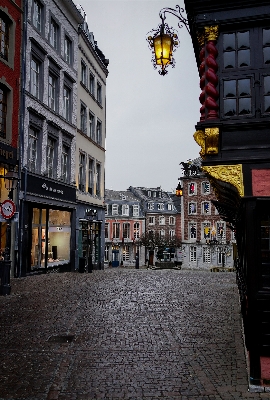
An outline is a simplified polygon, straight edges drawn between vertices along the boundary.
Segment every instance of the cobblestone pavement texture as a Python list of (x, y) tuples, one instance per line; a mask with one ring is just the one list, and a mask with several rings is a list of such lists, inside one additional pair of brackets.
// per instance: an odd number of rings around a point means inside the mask
[[(230, 400), (270, 398), (270, 393), (248, 393), (248, 382), (237, 290), (234, 273), (214, 273), (170, 270), (118, 269), (95, 271), (91, 274), (70, 273), (41, 275), (12, 280), (12, 292), (10, 296), (0, 297), (1, 336), (0, 341), (0, 399), (55, 400), (129, 399)], [(57, 340), (57, 336), (68, 336), (63, 344)]]

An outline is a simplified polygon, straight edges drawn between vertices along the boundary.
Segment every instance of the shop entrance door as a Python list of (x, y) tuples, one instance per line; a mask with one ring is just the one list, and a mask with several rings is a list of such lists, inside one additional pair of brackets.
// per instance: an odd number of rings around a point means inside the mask
[(32, 236), (31, 259), (31, 270), (39, 268), (45, 268), (46, 266), (45, 264), (46, 256), (45, 254), (47, 246), (46, 245), (47, 241), (46, 228), (46, 210), (44, 209), (33, 208), (32, 231)]
[(112, 253), (112, 267), (118, 267), (119, 265), (119, 250), (113, 250)]

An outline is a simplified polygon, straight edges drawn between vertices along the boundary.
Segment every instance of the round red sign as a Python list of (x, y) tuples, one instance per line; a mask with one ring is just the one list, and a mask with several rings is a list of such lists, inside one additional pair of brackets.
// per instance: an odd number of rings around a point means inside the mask
[(8, 219), (12, 218), (14, 214), (16, 209), (15, 205), (13, 201), (8, 199), (8, 200), (3, 201), (0, 211), (2, 216), (6, 219)]

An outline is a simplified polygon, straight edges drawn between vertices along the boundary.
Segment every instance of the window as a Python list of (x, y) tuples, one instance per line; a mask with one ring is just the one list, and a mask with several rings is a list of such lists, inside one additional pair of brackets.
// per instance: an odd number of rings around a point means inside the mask
[(101, 195), (101, 166), (98, 162), (96, 165), (96, 196), (100, 197)]
[(202, 182), (202, 194), (210, 194), (210, 182), (206, 181), (204, 182)]
[(164, 204), (162, 203), (158, 203), (157, 207), (159, 211), (160, 210), (164, 210)]
[(48, 136), (47, 145), (47, 176), (51, 178), (55, 178), (56, 176), (56, 153), (55, 155), (56, 149), (56, 142), (53, 138), (49, 137)]
[(57, 89), (57, 78), (53, 75), (50, 72), (49, 74), (49, 78), (48, 99), (48, 105), (53, 111), (57, 111), (57, 107), (56, 107), (58, 103), (57, 100), (57, 93), (56, 95)]
[(123, 238), (125, 239), (129, 239), (130, 237), (130, 224), (128, 223), (124, 223), (123, 226)]
[(59, 46), (59, 27), (55, 20), (52, 18), (51, 17), (50, 28), (50, 40), (49, 40), (52, 47), (53, 47), (57, 50)]
[(106, 204), (105, 207), (105, 215), (108, 215), (108, 204)]
[(41, 66), (39, 61), (37, 61), (33, 56), (31, 62), (30, 80), (31, 84), (30, 89), (31, 94), (36, 97), (39, 98), (40, 98), (40, 68)]
[(69, 179), (69, 159), (70, 149), (67, 145), (63, 145), (62, 149), (61, 162), (61, 176), (62, 180), (66, 183), (68, 183)]
[(194, 214), (197, 214), (197, 203), (193, 202), (189, 202), (191, 203), (188, 203), (188, 214), (190, 215)]
[(229, 117), (237, 115), (248, 115), (252, 113), (251, 102), (251, 81), (250, 77), (245, 79), (224, 80), (223, 92), (224, 104), (224, 116), (229, 116)]
[(223, 53), (224, 69), (241, 68), (250, 66), (250, 44), (249, 31), (242, 31), (244, 32), (229, 33), (223, 35)]
[(7, 135), (7, 91), (4, 87), (0, 86), (0, 137), (5, 139)]
[(207, 215), (211, 214), (210, 203), (211, 202), (206, 201), (204, 202), (202, 202), (201, 205), (201, 214), (209, 214)]
[(107, 262), (109, 261), (109, 245), (105, 245), (104, 254), (104, 261)]
[(70, 122), (71, 120), (71, 91), (68, 86), (64, 86), (64, 90), (63, 95), (64, 99), (63, 110), (64, 118), (68, 121)]
[(123, 204), (122, 207), (122, 215), (127, 216), (129, 216), (129, 205), (125, 204)]
[(94, 115), (90, 112), (89, 113), (89, 135), (92, 140), (95, 140), (95, 119)]
[(100, 104), (102, 104), (102, 88), (100, 83), (98, 81), (97, 86), (97, 102)]
[(105, 238), (108, 239), (109, 237), (109, 223), (105, 223)]
[(149, 216), (149, 225), (154, 225), (155, 223), (155, 217), (153, 216)]
[(102, 137), (101, 122), (99, 121), (97, 121), (96, 132), (96, 141), (100, 146), (102, 143)]
[(137, 221), (135, 224), (134, 222), (134, 239), (138, 239), (140, 236), (140, 225)]
[(192, 239), (196, 239), (197, 237), (197, 227), (195, 223), (189, 223), (189, 238)]
[(35, 129), (31, 127), (30, 127), (29, 131), (28, 144), (28, 168), (30, 172), (34, 172), (34, 173), (38, 172), (37, 169), (38, 149), (38, 131)]
[(9, 22), (7, 18), (4, 14), (0, 14), (0, 57), (1, 57), (6, 60), (8, 60), (9, 42)]
[(203, 237), (204, 239), (209, 240), (210, 240), (211, 236), (211, 227), (209, 222), (204, 222), (202, 225)]
[(159, 231), (159, 234), (160, 238), (164, 238), (165, 236), (165, 230), (163, 229)]
[(112, 215), (118, 215), (118, 205), (117, 204), (113, 204), (112, 207)]
[(130, 250), (128, 245), (124, 245), (123, 250), (123, 261), (129, 261), (130, 257)]
[(68, 64), (72, 64), (72, 57), (71, 59), (72, 53), (72, 41), (66, 36), (65, 35), (64, 46), (64, 59), (67, 63)]
[(43, 11), (43, 7), (39, 0), (33, 0), (33, 15), (32, 13), (33, 23), (34, 27), (40, 32), (42, 31), (42, 23)]
[(221, 240), (225, 239), (226, 235), (225, 234), (225, 223), (223, 222), (217, 222), (217, 240)]
[(118, 223), (113, 223), (113, 238), (118, 238), (119, 240), (120, 236), (120, 224)]
[(90, 72), (89, 77), (89, 88), (91, 95), (93, 95), (94, 97), (95, 91), (95, 79), (94, 75)]
[(169, 218), (169, 225), (175, 225), (175, 217), (171, 216)]
[(190, 246), (189, 259), (190, 262), (196, 262), (197, 259), (196, 254), (197, 250), (196, 252), (197, 249), (196, 246)]
[(225, 254), (222, 248), (220, 247), (218, 247), (217, 254), (218, 261), (218, 265), (225, 265)]
[(151, 197), (151, 191), (148, 191), (148, 197)]
[(90, 158), (88, 160), (88, 193), (92, 195), (93, 195), (94, 191), (94, 160)]
[(159, 225), (165, 225), (165, 217), (164, 216), (160, 216), (159, 219)]
[(168, 209), (169, 211), (173, 210), (173, 205), (169, 203), (168, 205)]
[(87, 85), (86, 76), (86, 66), (84, 62), (82, 60), (81, 65), (81, 81), (85, 86)]
[(210, 248), (208, 247), (203, 247), (203, 263), (211, 263), (211, 255)]
[(154, 210), (154, 203), (148, 203), (148, 210)]
[(139, 205), (133, 205), (133, 216), (139, 216)]
[(169, 238), (171, 239), (175, 237), (175, 230), (169, 230)]
[(196, 195), (196, 183), (192, 182), (188, 184), (188, 194), (191, 195)]
[(263, 54), (264, 64), (270, 64), (270, 29), (263, 29)]
[(266, 113), (270, 113), (270, 76), (264, 76), (263, 79), (263, 85), (264, 95), (263, 112)]
[(87, 120), (86, 107), (85, 105), (81, 103), (80, 116), (80, 130), (84, 133), (86, 134), (87, 132)]
[(85, 154), (81, 153), (79, 155), (79, 177), (78, 175), (79, 190), (84, 192), (85, 190)]

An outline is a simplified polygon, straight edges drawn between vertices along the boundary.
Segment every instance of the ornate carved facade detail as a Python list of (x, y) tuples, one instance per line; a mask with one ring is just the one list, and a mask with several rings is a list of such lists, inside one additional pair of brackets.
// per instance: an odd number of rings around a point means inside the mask
[(218, 36), (218, 26), (212, 26), (208, 27), (205, 27), (206, 48), (207, 56), (205, 60), (205, 82), (207, 82), (205, 86), (206, 99), (205, 100), (205, 106), (207, 110), (207, 119), (214, 119), (218, 118), (218, 109), (219, 107), (217, 101), (219, 97), (218, 92), (216, 88), (218, 84), (218, 79), (217, 75), (218, 65), (216, 59), (218, 55), (218, 51), (216, 47), (216, 43)]
[(201, 49), (200, 52), (199, 57), (201, 62), (199, 70), (200, 81), (200, 85), (201, 93), (199, 97), (199, 100), (201, 104), (200, 113), (201, 115), (200, 120), (203, 121), (205, 120), (205, 36), (204, 32), (201, 32), (197, 34), (198, 42)]
[(234, 186), (237, 190), (240, 196), (243, 197), (244, 195), (243, 175), (242, 170), (242, 166), (241, 164), (237, 164), (235, 165), (226, 165), (210, 166), (206, 166), (202, 167), (202, 170), (208, 174), (213, 178), (216, 179), (226, 182)]
[(194, 138), (198, 145), (202, 147), (201, 148), (200, 155), (203, 159), (205, 155), (209, 155), (218, 154), (219, 144), (219, 128), (215, 127), (213, 128), (206, 128), (205, 131), (201, 130), (195, 132), (194, 134)]

